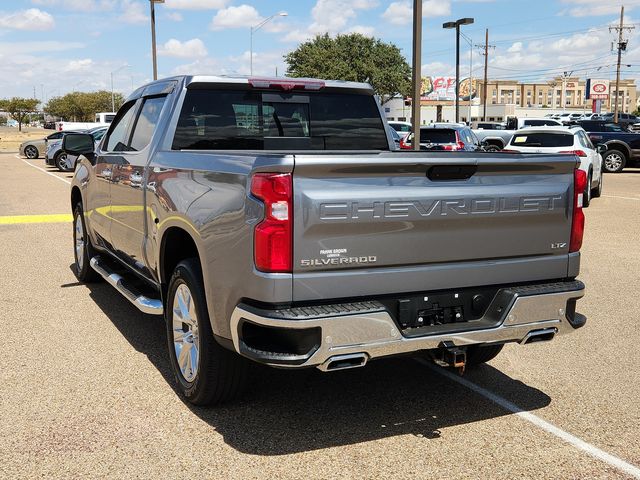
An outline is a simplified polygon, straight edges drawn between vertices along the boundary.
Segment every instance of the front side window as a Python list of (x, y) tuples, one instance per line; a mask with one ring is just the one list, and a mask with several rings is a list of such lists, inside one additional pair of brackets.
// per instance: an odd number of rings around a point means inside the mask
[(135, 125), (131, 140), (130, 147), (131, 151), (138, 151), (144, 149), (150, 142), (164, 104), (166, 96), (160, 97), (153, 97), (145, 99), (137, 119)]
[(370, 96), (350, 93), (333, 93), (285, 94), (257, 91), (192, 89), (187, 92), (173, 140), (173, 149), (217, 150), (221, 149), (238, 150), (287, 149), (314, 150), (389, 150), (387, 135), (374, 98)]
[(128, 151), (126, 136), (133, 118), (135, 109), (134, 106), (136, 101), (132, 101), (122, 107), (116, 118), (112, 124), (109, 131), (105, 147), (107, 151)]

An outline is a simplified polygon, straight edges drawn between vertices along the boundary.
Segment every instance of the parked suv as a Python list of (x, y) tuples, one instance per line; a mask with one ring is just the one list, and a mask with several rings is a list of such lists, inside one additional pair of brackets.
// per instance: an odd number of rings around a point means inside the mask
[[(438, 124), (425, 125), (420, 127), (420, 142), (421, 150), (461, 151), (476, 151), (482, 149), (480, 142), (477, 137), (469, 127), (458, 124), (448, 124), (436, 123)], [(411, 133), (400, 142), (400, 148), (407, 150), (412, 149), (411, 143), (414, 135)]]
[(532, 127), (520, 130), (515, 133), (503, 152), (515, 152), (532, 154), (555, 153), (576, 155), (580, 161), (579, 168), (584, 171), (587, 179), (583, 197), (583, 206), (588, 207), (592, 197), (600, 197), (602, 192), (602, 160), (600, 152), (606, 152), (606, 147), (602, 145), (594, 146), (584, 130), (577, 126), (570, 127)]

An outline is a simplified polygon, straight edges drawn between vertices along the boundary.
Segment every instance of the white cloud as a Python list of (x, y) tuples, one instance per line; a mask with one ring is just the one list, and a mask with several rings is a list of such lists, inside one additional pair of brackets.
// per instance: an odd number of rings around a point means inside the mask
[(611, 1), (591, 0), (562, 0), (562, 3), (574, 6), (563, 12), (575, 17), (598, 16), (610, 15), (615, 14), (619, 14), (620, 10), (620, 6), (624, 4), (626, 10), (629, 11), (635, 7), (640, 6), (640, 0)]
[(11, 29), (26, 30), (50, 30), (55, 26), (55, 22), (53, 16), (46, 12), (36, 8), (30, 8), (30, 9), (18, 11), (11, 13), (4, 13), (0, 12), (0, 27)]
[(316, 4), (311, 11), (314, 22), (309, 26), (309, 32), (313, 34), (321, 34), (325, 33), (334, 34), (342, 32), (346, 27), (350, 20), (356, 18), (359, 10), (366, 10), (371, 9), (378, 5), (377, 0), (317, 0)]
[(75, 60), (70, 61), (65, 65), (64, 70), (71, 73), (87, 72), (91, 71), (94, 66), (93, 60), (89, 58), (85, 59)]
[[(383, 19), (394, 25), (407, 25), (412, 23), (413, 15), (413, 8), (412, 3), (408, 0), (402, 0), (391, 3), (382, 15)], [(451, 0), (423, 0), (423, 17), (429, 18), (449, 15), (451, 12)]]
[(230, 0), (166, 0), (165, 4), (166, 8), (175, 9), (193, 10), (197, 10), (220, 9), (226, 7)]
[(169, 12), (165, 14), (166, 18), (167, 18), (173, 21), (180, 22), (184, 20), (183, 15), (177, 12)]
[(259, 23), (262, 19), (257, 10), (253, 7), (249, 5), (244, 4), (237, 7), (233, 6), (220, 10), (217, 13), (213, 18), (209, 28), (215, 30), (219, 30), (229, 28), (246, 28), (250, 26)]
[(197, 58), (206, 57), (208, 54), (207, 50), (202, 40), (195, 38), (181, 43), (178, 39), (170, 39), (165, 44), (160, 46), (158, 50), (158, 55), (175, 57), (180, 58)]
[(133, 24), (140, 24), (145, 23), (149, 21), (148, 17), (146, 13), (146, 9), (147, 5), (134, 0), (122, 0), (121, 6), (122, 12), (119, 18), (122, 22)]
[(73, 49), (78, 49), (85, 48), (85, 44), (80, 42), (68, 42), (49, 40), (51, 41), (38, 41), (16, 42), (0, 42), (0, 54), (11, 55), (15, 55), (31, 53), (35, 53), (58, 52)]
[(113, 0), (32, 0), (32, 3), (41, 6), (53, 6), (75, 11), (90, 12), (110, 10), (113, 8), (114, 4)]
[(350, 27), (344, 32), (347, 33), (357, 33), (365, 36), (372, 37), (374, 36), (376, 30), (375, 28), (371, 26), (360, 25), (357, 25)]
[(521, 52), (523, 48), (523, 43), (521, 42), (515, 42), (506, 50), (508, 51), (506, 52), (513, 53)]

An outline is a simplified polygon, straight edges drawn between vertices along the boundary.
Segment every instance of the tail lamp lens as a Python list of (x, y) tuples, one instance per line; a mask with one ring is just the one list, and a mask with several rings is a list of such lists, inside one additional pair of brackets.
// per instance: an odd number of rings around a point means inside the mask
[(569, 252), (575, 252), (579, 251), (582, 245), (584, 230), (585, 218), (583, 210), (583, 200), (584, 192), (587, 187), (587, 177), (585, 172), (579, 169), (575, 169), (574, 174), (574, 209), (572, 221), (570, 244)]
[(256, 226), (254, 232), (254, 259), (256, 268), (261, 271), (271, 273), (290, 273), (292, 269), (292, 179), (291, 173), (258, 173), (252, 178), (251, 191), (252, 195), (264, 202), (265, 215), (263, 221)]

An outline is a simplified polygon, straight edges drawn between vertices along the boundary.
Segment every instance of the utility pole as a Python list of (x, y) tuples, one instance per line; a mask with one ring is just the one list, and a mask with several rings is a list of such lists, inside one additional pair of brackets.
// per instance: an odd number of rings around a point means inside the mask
[(489, 44), (489, 32), (486, 28), (485, 35), (485, 45), (476, 45), (476, 48), (480, 48), (480, 54), (484, 56), (484, 75), (483, 96), (482, 100), (483, 104), (483, 121), (486, 121), (487, 113), (487, 102), (488, 80), (488, 53), (490, 48), (495, 48), (495, 46)]
[(414, 0), (413, 5), (413, 63), (412, 108), (412, 125), (413, 135), (412, 144), (413, 150), (420, 151), (420, 139), (421, 91), (422, 79), (421, 75), (422, 35), (422, 0)]
[(632, 26), (624, 26), (624, 6), (621, 6), (620, 21), (619, 26), (609, 28), (610, 32), (614, 30), (618, 32), (617, 53), (617, 67), (616, 78), (615, 95), (614, 118), (614, 123), (618, 123), (619, 113), (619, 88), (620, 78), (621, 60), (622, 52), (626, 51), (628, 42), (623, 39), (623, 32), (625, 29), (630, 31), (636, 27)]

